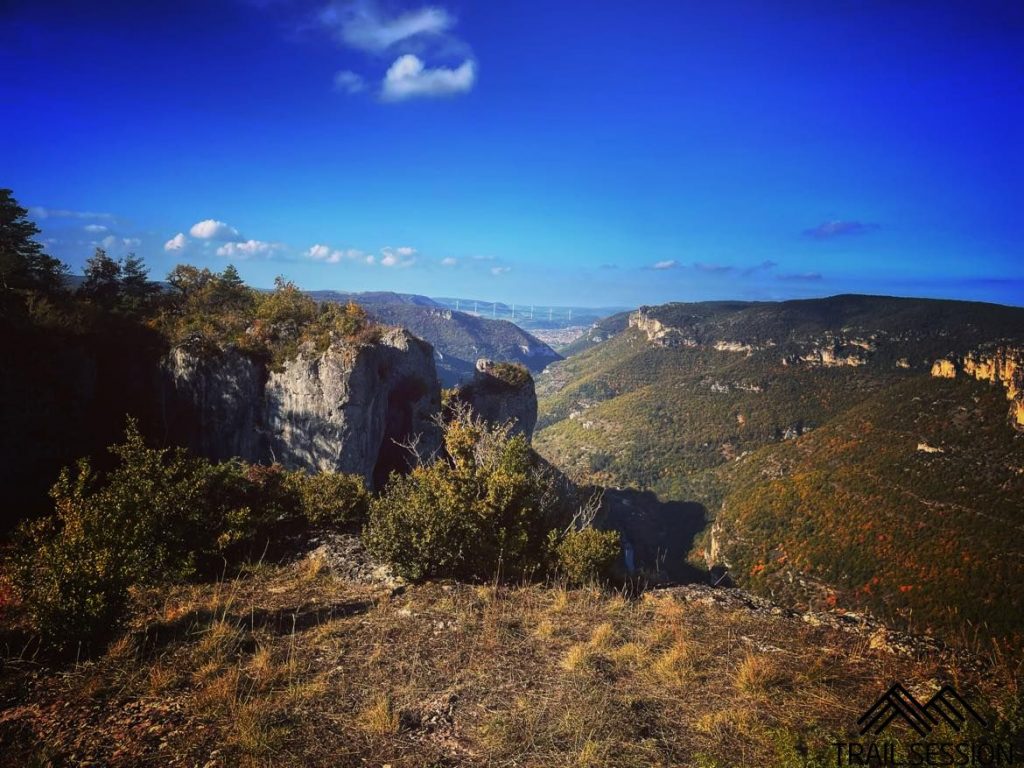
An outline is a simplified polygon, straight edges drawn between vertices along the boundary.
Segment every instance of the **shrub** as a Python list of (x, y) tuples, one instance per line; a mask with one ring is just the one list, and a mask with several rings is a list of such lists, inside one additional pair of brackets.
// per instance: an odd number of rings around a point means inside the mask
[(49, 643), (59, 647), (102, 637), (114, 624), (125, 607), (131, 587), (190, 577), (229, 556), (234, 558), (267, 539), (278, 524), (294, 517), (299, 504), (281, 467), (249, 466), (237, 461), (216, 465), (190, 456), (182, 449), (148, 449), (134, 421), (129, 421), (125, 442), (110, 449), (119, 462), (105, 477), (97, 476), (88, 460), (80, 460), (75, 471), (64, 469), (51, 491), (56, 511), (52, 517), (25, 524), (19, 529), (14, 559), (14, 583), (36, 629)]
[(255, 554), (254, 548), (266, 544), (279, 526), (296, 520), (299, 503), (296, 492), (290, 480), (291, 474), (280, 465), (251, 465), (235, 460), (217, 465), (206, 465), (218, 480), (207, 487), (205, 503), (206, 513), (203, 527), (199, 529), (204, 540), (191, 543), (193, 551), (203, 551), (203, 547), (209, 548), (212, 541), (217, 544), (210, 552), (232, 560)]
[(343, 341), (359, 344), (374, 343), (380, 339), (380, 329), (359, 305), (349, 301), (345, 306), (332, 302), (319, 303), (284, 278), (278, 277), (272, 292), (259, 292), (245, 286), (231, 265), (219, 274), (180, 264), (168, 275), (168, 281), (174, 290), (166, 303), (157, 324), (172, 343), (186, 345), (195, 352), (211, 354), (228, 347), (235, 347), (249, 354), (267, 361), (274, 370), (279, 370), (305, 348), (320, 355), (336, 342)]
[(125, 443), (111, 448), (121, 463), (101, 484), (87, 459), (79, 462), (75, 474), (65, 468), (50, 492), (55, 504), (55, 517), (22, 526), (16, 561), (16, 584), (36, 626), (43, 635), (61, 645), (91, 637), (110, 624), (122, 610), (130, 585), (189, 574), (195, 568), (193, 547), (213, 472), (181, 451), (147, 449), (134, 422), (129, 422)]
[(401, 575), (413, 579), (441, 576), (471, 579), (524, 576), (542, 567), (547, 553), (547, 533), (560, 516), (561, 502), (554, 476), (542, 466), (522, 436), (509, 437), (509, 426), (489, 426), (465, 408), (459, 408), (445, 427), (445, 457), (414, 469), (410, 476), (393, 476), (384, 493), (372, 502), (365, 537), (370, 551), (393, 564)]
[(521, 388), (527, 385), (532, 379), (529, 371), (527, 367), (521, 363), (499, 362), (489, 366), (488, 372), (491, 376), (514, 388)]
[(340, 526), (364, 520), (368, 509), (369, 497), (361, 477), (354, 475), (326, 472), (310, 475), (300, 471), (291, 474), (290, 483), (297, 494), (301, 513), (309, 523), (315, 525)]
[(559, 570), (573, 583), (580, 584), (606, 580), (612, 576), (620, 554), (619, 534), (614, 531), (602, 531), (589, 527), (578, 531), (574, 530), (567, 533), (557, 546), (557, 558)]

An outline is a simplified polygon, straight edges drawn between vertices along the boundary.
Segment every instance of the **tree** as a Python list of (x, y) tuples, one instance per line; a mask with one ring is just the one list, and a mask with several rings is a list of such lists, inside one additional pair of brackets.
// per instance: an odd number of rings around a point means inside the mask
[(240, 275), (235, 267), (229, 264), (224, 271), (215, 277), (215, 289), (213, 298), (221, 306), (229, 310), (240, 311), (250, 310), (254, 305), (253, 291), (246, 287)]
[(237, 288), (242, 287), (244, 283), (235, 265), (229, 264), (223, 271), (220, 276), (220, 280), (227, 286), (231, 288)]
[(80, 294), (96, 301), (100, 305), (110, 308), (115, 304), (118, 298), (122, 273), (122, 264), (108, 256), (107, 252), (103, 248), (97, 247), (93, 256), (88, 259), (85, 268), (85, 280), (79, 289)]
[(27, 210), (18, 205), (10, 189), (0, 189), (0, 289), (36, 289), (50, 292), (60, 290), (66, 267), (60, 261), (44, 253), (42, 245), (34, 239), (40, 232), (37, 226), (27, 218)]
[(129, 311), (135, 313), (141, 312), (148, 308), (152, 299), (160, 290), (157, 284), (149, 280), (149, 271), (142, 258), (130, 253), (121, 265), (120, 290), (123, 306)]
[(175, 266), (167, 276), (167, 282), (185, 299), (206, 285), (213, 277), (212, 272), (206, 268), (201, 270), (191, 265), (181, 264)]

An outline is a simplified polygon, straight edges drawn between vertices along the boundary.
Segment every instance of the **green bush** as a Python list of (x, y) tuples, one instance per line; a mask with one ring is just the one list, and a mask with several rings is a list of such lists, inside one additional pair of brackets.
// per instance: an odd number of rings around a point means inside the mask
[(267, 361), (277, 371), (307, 346), (317, 353), (322, 353), (338, 340), (357, 344), (372, 343), (380, 339), (380, 329), (357, 304), (318, 303), (293, 284), (279, 277), (272, 292), (262, 292), (246, 287), (231, 265), (220, 274), (186, 265), (178, 265), (167, 277), (173, 290), (165, 302), (157, 325), (172, 344), (185, 345), (198, 353), (211, 354), (230, 346)]
[(116, 625), (133, 587), (188, 578), (223, 568), (224, 563), (259, 555), (285, 528), (303, 524), (340, 525), (364, 517), (368, 498), (360, 477), (330, 473), (315, 475), (286, 471), (279, 465), (249, 465), (237, 460), (216, 464), (191, 456), (182, 449), (148, 449), (134, 421), (129, 421), (124, 443), (110, 448), (118, 463), (106, 476), (97, 476), (88, 460), (81, 460), (74, 471), (65, 468), (51, 491), (56, 513), (51, 517), (24, 524), (18, 531), (14, 560), (14, 583), (36, 629), (51, 645), (64, 646), (99, 638)]
[(373, 554), (389, 561), (403, 577), (414, 579), (442, 576), (470, 579), (490, 578), (496, 575), (513, 578), (530, 574), (543, 567), (547, 556), (547, 533), (559, 520), (561, 501), (554, 476), (542, 466), (522, 436), (510, 437), (508, 426), (489, 426), (465, 409), (458, 410), (445, 428), (446, 457), (416, 468), (408, 476), (393, 476), (384, 493), (372, 502), (364, 539)]
[(300, 471), (292, 473), (290, 482), (298, 497), (300, 512), (311, 525), (326, 526), (340, 526), (364, 520), (368, 509), (369, 497), (361, 477), (354, 475), (327, 472), (311, 475)]
[(524, 365), (520, 363), (506, 362), (499, 362), (491, 365), (487, 370), (489, 375), (510, 387), (518, 389), (527, 385), (532, 379), (529, 369)]
[(592, 528), (585, 528), (568, 532), (558, 544), (556, 551), (559, 570), (571, 583), (582, 584), (607, 580), (613, 575), (620, 553), (619, 534), (615, 531), (602, 531)]
[(206, 501), (215, 494), (212, 487), (224, 484), (229, 472), (190, 457), (183, 451), (147, 449), (134, 422), (129, 422), (125, 443), (111, 448), (120, 463), (101, 483), (87, 459), (79, 462), (75, 473), (65, 468), (51, 491), (56, 513), (52, 518), (25, 524), (19, 532), (15, 575), (17, 588), (39, 632), (59, 646), (96, 636), (112, 622), (123, 609), (130, 586), (185, 576), (194, 572), (197, 552), (202, 552), (205, 529), (216, 515), (207, 516)]

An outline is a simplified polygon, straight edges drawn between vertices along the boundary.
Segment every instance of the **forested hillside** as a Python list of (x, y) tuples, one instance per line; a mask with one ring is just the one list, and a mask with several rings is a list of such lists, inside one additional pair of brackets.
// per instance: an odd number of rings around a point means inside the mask
[(662, 500), (704, 504), (709, 527), (697, 540), (691, 559), (706, 565), (727, 564), (736, 582), (799, 601), (867, 607), (918, 627), (958, 632), (966, 619), (1004, 635), (1022, 630), (1017, 595), (1024, 586), (1020, 533), (1024, 524), (1024, 438), (1018, 422), (1024, 310), (994, 305), (844, 295), (822, 300), (769, 303), (718, 302), (645, 308), (627, 317), (628, 328), (605, 338), (598, 328), (579, 353), (545, 371), (538, 381), (541, 404), (536, 445), (546, 457), (572, 473), (605, 485), (653, 489)]

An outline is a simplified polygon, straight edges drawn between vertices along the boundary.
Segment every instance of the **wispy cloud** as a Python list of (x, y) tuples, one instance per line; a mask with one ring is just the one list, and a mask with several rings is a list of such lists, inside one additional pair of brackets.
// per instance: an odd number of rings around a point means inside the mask
[(239, 241), (244, 240), (238, 230), (224, 222), (212, 219), (208, 219), (197, 222), (190, 229), (190, 233), (194, 238), (224, 241)]
[(51, 208), (40, 206), (29, 207), (29, 212), (32, 217), (39, 219), (55, 218), (80, 219), (112, 220), (116, 217), (109, 213), (71, 210), (67, 209)]
[(83, 227), (84, 231), (95, 234), (104, 232), (108, 231), (108, 227), (106, 225), (98, 224), (88, 224)]
[(676, 268), (678, 266), (678, 262), (675, 260), (662, 260), (664, 261), (659, 261), (652, 265), (651, 269), (658, 270), (668, 270)]
[(366, 86), (365, 80), (361, 75), (349, 70), (343, 70), (336, 73), (334, 77), (334, 86), (336, 90), (351, 94), (362, 92)]
[(711, 274), (722, 274), (732, 272), (735, 268), (729, 265), (712, 264), (699, 262), (695, 262), (692, 267), (698, 271)]
[(745, 268), (741, 274), (745, 277), (750, 276), (759, 272), (766, 272), (772, 270), (778, 266), (777, 262), (766, 260), (759, 264)]
[[(341, 45), (370, 55), (375, 66), (379, 66), (381, 57), (388, 57), (392, 62), (380, 81), (379, 96), (382, 101), (396, 102), (415, 98), (449, 96), (470, 91), (476, 81), (476, 63), (470, 47), (452, 33), (456, 23), (456, 17), (443, 7), (430, 5), (398, 12), (392, 10), (377, 0), (348, 0), (331, 3), (320, 12), (317, 21)], [(351, 94), (367, 90), (367, 77), (345, 68), (334, 75), (335, 90)]]
[(490, 271), (492, 275), (499, 276), (507, 273), (511, 271), (511, 267), (505, 266), (496, 266), (492, 267)]
[(456, 68), (439, 67), (435, 68), (427, 68), (422, 60), (413, 54), (405, 54), (397, 59), (386, 72), (381, 89), (381, 98), (386, 101), (401, 101), (411, 98), (448, 96), (469, 91), (475, 82), (475, 63), (468, 59)]
[(122, 254), (139, 247), (142, 243), (141, 239), (134, 237), (122, 237), (111, 234), (98, 241), (91, 242), (91, 245), (102, 248), (106, 251), (113, 254)]
[(416, 249), (408, 246), (400, 247), (386, 247), (381, 249), (381, 256), (379, 263), (385, 267), (407, 267), (412, 266), (415, 262)]
[(370, 0), (355, 0), (354, 2), (334, 3), (323, 10), (320, 15), (320, 22), (333, 31), (337, 39), (346, 46), (373, 53), (381, 53), (399, 44), (417, 38), (428, 38), (443, 35), (455, 25), (455, 18), (443, 8), (425, 7), (405, 12), (395, 16), (386, 15), (378, 5)]
[(809, 229), (804, 230), (803, 234), (808, 237), (821, 240), (848, 235), (862, 234), (877, 228), (877, 225), (854, 220), (831, 220)]
[(458, 262), (454, 257), (446, 257), (441, 259), (440, 263), (442, 266), (449, 267), (456, 266)]
[(815, 282), (823, 279), (823, 275), (818, 272), (807, 272), (803, 273), (780, 274), (777, 279), (782, 281), (797, 282)]

